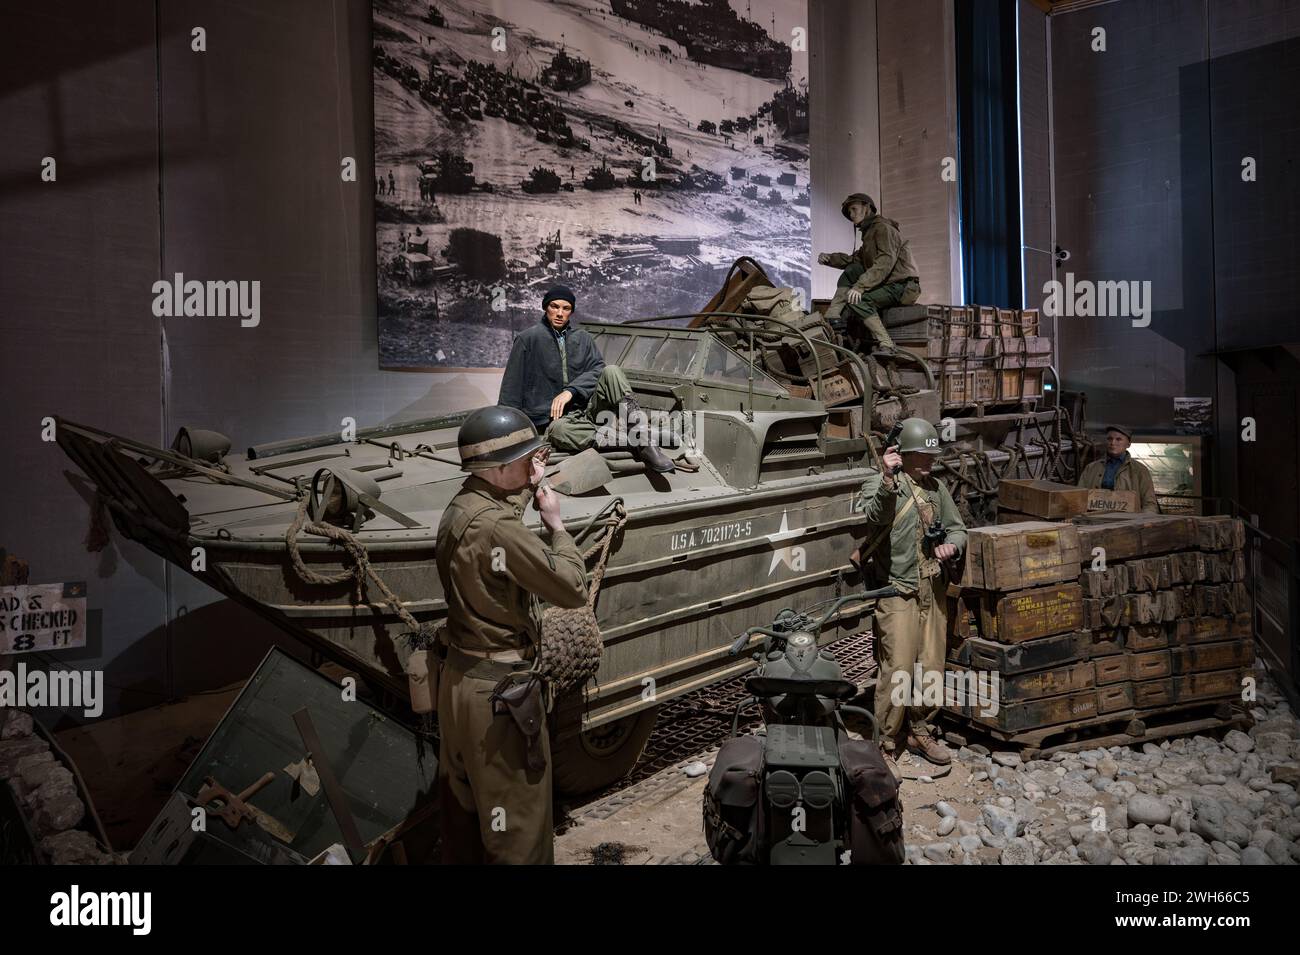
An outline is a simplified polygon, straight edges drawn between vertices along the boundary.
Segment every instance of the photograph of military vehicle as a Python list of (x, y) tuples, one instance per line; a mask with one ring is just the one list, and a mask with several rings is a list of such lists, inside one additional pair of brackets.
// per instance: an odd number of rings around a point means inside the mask
[[(879, 454), (879, 438), (900, 418), (919, 413), (937, 420), (939, 404), (932, 388), (891, 390), (874, 358), (838, 345), (822, 317), (793, 308), (756, 310), (756, 301), (791, 301), (753, 260), (738, 260), (713, 298), (697, 312), (617, 323), (585, 323), (607, 363), (623, 367), (643, 408), (679, 439), (667, 448), (679, 463), (674, 474), (649, 473), (625, 451), (605, 455), (612, 475), (603, 487), (563, 499), (563, 518), (585, 553), (618, 523), (596, 608), (605, 652), (594, 683), (558, 701), (552, 725), (555, 785), (571, 794), (601, 788), (631, 771), (653, 727), (657, 706), (697, 688), (747, 673), (755, 663), (728, 653), (738, 634), (792, 606), (807, 606), (862, 589), (852, 562), (855, 494)], [(98, 488), (98, 499), (119, 530), (236, 601), (251, 608), (353, 672), (398, 708), (405, 706), (411, 625), (436, 622), (447, 613), (432, 562), (439, 516), (464, 479), (455, 451), (462, 414), (366, 428), (347, 440), (337, 434), (288, 439), (232, 454), (184, 454), (66, 420), (57, 421), (58, 444)], [(948, 481), (969, 525), (991, 523), (996, 476), (1071, 479), (1074, 446), (1059, 408), (1029, 408), (995, 419), (963, 418), (934, 471)], [(818, 637), (823, 643), (864, 629), (865, 608), (847, 607)], [(194, 548), (202, 548), (206, 564), (195, 570)]]

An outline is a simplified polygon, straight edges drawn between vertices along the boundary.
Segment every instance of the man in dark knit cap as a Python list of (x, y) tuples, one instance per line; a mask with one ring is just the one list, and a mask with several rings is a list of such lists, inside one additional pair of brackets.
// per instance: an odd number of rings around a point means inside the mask
[(515, 337), (502, 381), (498, 404), (523, 410), (555, 450), (573, 453), (592, 447), (629, 450), (651, 470), (664, 473), (675, 471), (671, 460), (651, 442), (644, 411), (639, 407), (627, 378), (619, 367), (606, 365), (591, 336), (572, 319), (577, 298), (568, 287), (556, 285), (543, 296), (543, 320)]

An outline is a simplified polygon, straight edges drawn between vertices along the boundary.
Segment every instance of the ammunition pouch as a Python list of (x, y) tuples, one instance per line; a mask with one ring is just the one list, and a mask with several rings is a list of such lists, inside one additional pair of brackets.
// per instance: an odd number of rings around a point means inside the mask
[(533, 671), (518, 671), (506, 675), (494, 687), (490, 697), (495, 715), (509, 715), (527, 740), (527, 766), (530, 771), (537, 772), (545, 769), (546, 761), (542, 743), (542, 733), (545, 727), (545, 706), (542, 682)]
[(760, 797), (764, 760), (764, 738), (749, 734), (728, 739), (721, 747), (713, 765), (704, 794), (704, 825), (706, 840), (713, 858), (721, 864), (760, 864), (764, 842), (762, 828), (763, 816)]
[(851, 864), (902, 864), (905, 854), (903, 823), (898, 784), (885, 762), (878, 746), (870, 742), (850, 739), (845, 736), (839, 740), (840, 765), (845, 778), (849, 807), (848, 841), (851, 849)]

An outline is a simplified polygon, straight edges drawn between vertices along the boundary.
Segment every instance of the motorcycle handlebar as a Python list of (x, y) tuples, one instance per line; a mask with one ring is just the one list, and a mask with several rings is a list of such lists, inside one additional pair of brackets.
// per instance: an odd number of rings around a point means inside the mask
[[(837, 599), (823, 616), (810, 621), (810, 629), (818, 630), (834, 619), (841, 607), (847, 603), (896, 596), (899, 591), (891, 585), (885, 587), (844, 596)], [(729, 656), (739, 655), (754, 634), (763, 634), (768, 636), (785, 637), (790, 631), (778, 630), (768, 627), (750, 627), (735, 640), (727, 652)]]

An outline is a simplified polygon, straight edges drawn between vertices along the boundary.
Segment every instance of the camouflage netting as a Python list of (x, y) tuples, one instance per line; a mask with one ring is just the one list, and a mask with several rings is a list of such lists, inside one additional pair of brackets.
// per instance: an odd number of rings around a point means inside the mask
[(570, 690), (583, 685), (594, 676), (598, 668), (603, 648), (603, 641), (594, 611), (594, 607), (605, 572), (612, 540), (626, 521), (626, 512), (620, 501), (615, 508), (604, 534), (583, 556), (587, 559), (599, 550), (600, 554), (592, 574), (587, 606), (571, 609), (551, 608), (544, 612), (542, 620), (542, 639), (536, 666), (537, 672), (549, 685), (554, 700)]

